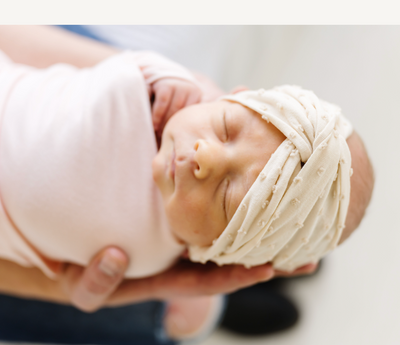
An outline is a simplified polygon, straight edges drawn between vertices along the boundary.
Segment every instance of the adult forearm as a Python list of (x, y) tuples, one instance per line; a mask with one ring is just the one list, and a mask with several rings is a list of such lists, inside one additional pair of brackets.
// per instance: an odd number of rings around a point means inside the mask
[[(84, 311), (93, 311), (105, 305), (108, 298), (122, 281), (129, 262), (127, 255), (121, 249), (111, 246), (102, 250), (94, 257), (86, 268), (74, 264), (65, 265), (57, 280), (52, 280), (45, 276), (38, 268), (27, 268), (6, 260), (0, 258), (0, 293), (7, 294), (23, 298), (36, 299), (65, 304), (71, 304)], [(139, 298), (143, 297), (142, 293)]]
[[(0, 49), (15, 62), (39, 68), (45, 68), (57, 63), (66, 63), (75, 66), (79, 68), (90, 67), (119, 52), (119, 50), (106, 44), (74, 34), (60, 28), (49, 26), (0, 26)], [(193, 71), (192, 72), (201, 86), (203, 93), (203, 102), (213, 101), (226, 93), (209, 78), (197, 72)]]
[(0, 293), (12, 295), (20, 297), (39, 299), (63, 303), (68, 303), (68, 298), (62, 291), (58, 283), (58, 282), (52, 280), (45, 276), (39, 269), (23, 267), (17, 264), (0, 258)]
[(14, 61), (20, 63), (40, 68), (44, 68), (52, 65), (56, 63), (67, 63), (82, 68), (92, 66), (120, 51), (110, 46), (101, 43), (75, 34), (70, 33), (60, 28), (48, 26), (0, 26), (0, 49)]

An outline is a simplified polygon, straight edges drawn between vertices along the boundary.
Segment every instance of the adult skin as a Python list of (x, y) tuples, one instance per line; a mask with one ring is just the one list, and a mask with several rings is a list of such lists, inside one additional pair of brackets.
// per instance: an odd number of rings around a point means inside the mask
[[(211, 263), (204, 265), (192, 263), (187, 260), (182, 260), (169, 270), (156, 276), (140, 279), (123, 280), (123, 276), (129, 261), (128, 256), (118, 248), (110, 247), (100, 251), (86, 268), (74, 265), (66, 264), (57, 281), (50, 279), (43, 275), (41, 271), (35, 268), (26, 268), (5, 260), (0, 260), (0, 291), (7, 294), (29, 298), (33, 298), (74, 305), (82, 310), (93, 311), (104, 306), (116, 306), (134, 303), (152, 299), (166, 300), (178, 296), (195, 296), (229, 292), (270, 279), (275, 276), (290, 276), (309, 273), (315, 271), (316, 265), (307, 265), (289, 274), (282, 272), (275, 272), (269, 264), (248, 269), (240, 265), (231, 265), (219, 267)], [(0, 48), (14, 61), (36, 67), (43, 68), (59, 62), (69, 63), (80, 68), (90, 67), (118, 52), (115, 48), (51, 27), (37, 27), (21, 26), (13, 27), (1, 26), (0, 31)], [(215, 84), (205, 77), (196, 74), (203, 87), (205, 101), (212, 100), (224, 93)], [(353, 180), (362, 171), (369, 171), (371, 181), (372, 175), (368, 159), (356, 160), (353, 163), (354, 174), (352, 180), (352, 191), (359, 187)], [(362, 217), (361, 210), (356, 218), (348, 217), (346, 235), (350, 234), (358, 225)], [(363, 150), (362, 143), (357, 134), (353, 134), (348, 141), (351, 150)], [(349, 214), (355, 209), (366, 209), (357, 206), (356, 193), (352, 193)], [(371, 193), (364, 198), (367, 205)]]

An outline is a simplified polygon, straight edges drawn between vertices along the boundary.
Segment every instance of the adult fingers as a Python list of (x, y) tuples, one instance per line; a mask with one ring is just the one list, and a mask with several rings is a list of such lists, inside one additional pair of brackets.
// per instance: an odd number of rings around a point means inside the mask
[(274, 276), (274, 271), (271, 265), (268, 264), (247, 268), (242, 265), (228, 265), (221, 267), (215, 267), (215, 264), (209, 263), (210, 267), (212, 264), (214, 268), (210, 270), (209, 274), (201, 275), (197, 284), (199, 288), (203, 288), (204, 292), (209, 295), (221, 293), (230, 293), (237, 290), (253, 285), (262, 281), (266, 281), (272, 279)]
[(91, 312), (96, 310), (103, 306), (106, 300), (109, 296), (123, 280), (125, 271), (128, 265), (128, 257), (121, 249), (114, 247), (108, 247), (95, 256), (88, 266), (84, 269), (74, 265), (69, 266), (66, 273), (70, 281), (70, 297), (73, 304), (80, 309), (84, 311)]
[(190, 262), (187, 260), (182, 260), (169, 270), (158, 275), (142, 279), (126, 280), (121, 284), (115, 292), (109, 299), (109, 305), (119, 305), (142, 301), (148, 299), (156, 299), (165, 300), (176, 297), (210, 295), (222, 293), (227, 293), (273, 278), (274, 272), (270, 264), (254, 267), (247, 269), (241, 265), (228, 265), (220, 267), (212, 263), (208, 263), (204, 265)]
[(276, 270), (275, 272), (275, 276), (278, 277), (292, 277), (310, 274), (314, 273), (315, 271), (318, 267), (318, 263), (314, 264), (315, 263), (311, 263), (301, 267), (292, 272), (288, 272)]

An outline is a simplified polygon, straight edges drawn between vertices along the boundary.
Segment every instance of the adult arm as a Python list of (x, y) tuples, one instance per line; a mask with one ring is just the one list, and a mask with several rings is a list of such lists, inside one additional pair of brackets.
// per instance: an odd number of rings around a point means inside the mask
[(73, 65), (79, 68), (91, 67), (120, 51), (115, 48), (75, 34), (70, 33), (62, 29), (56, 27), (23, 25), (25, 26), (0, 26), (0, 49), (15, 62), (39, 68), (45, 68), (57, 63), (65, 63)]
[[(15, 62), (39, 68), (45, 68), (57, 63), (66, 63), (79, 68), (91, 67), (119, 52), (121, 50), (105, 44), (67, 31), (58, 27), (44, 26), (26, 26), (0, 26), (0, 49)], [(212, 101), (221, 96), (225, 93), (210, 79), (200, 73), (192, 71), (203, 92), (202, 102), (207, 102)]]
[(24, 298), (30, 298), (49, 301), (66, 304), (73, 304), (84, 310), (89, 309), (88, 305), (100, 304), (99, 300), (103, 301), (115, 288), (123, 279), (124, 273), (128, 265), (128, 258), (122, 250), (114, 247), (109, 247), (99, 252), (90, 263), (87, 269), (74, 265), (66, 265), (58, 280), (53, 280), (44, 275), (42, 271), (35, 267), (24, 267), (10, 261), (4, 259), (0, 259), (0, 292), (2, 293)]
[[(6, 260), (0, 260), (0, 292), (7, 294), (25, 298), (30, 298), (66, 304), (72, 304), (85, 311), (93, 311), (103, 306), (117, 306), (140, 302), (152, 299), (165, 300), (175, 296), (195, 296), (222, 293), (226, 293), (270, 279), (274, 274), (270, 264), (247, 269), (239, 265), (232, 265), (219, 267), (211, 263), (204, 265), (193, 263), (183, 260), (169, 270), (158, 275), (146, 278), (126, 280), (122, 281), (124, 271), (128, 264), (127, 256), (117, 248), (110, 247), (103, 250), (96, 256), (86, 268), (75, 265), (67, 265), (57, 280), (52, 280), (47, 277), (37, 268), (26, 268)], [(104, 267), (104, 258), (109, 261)]]

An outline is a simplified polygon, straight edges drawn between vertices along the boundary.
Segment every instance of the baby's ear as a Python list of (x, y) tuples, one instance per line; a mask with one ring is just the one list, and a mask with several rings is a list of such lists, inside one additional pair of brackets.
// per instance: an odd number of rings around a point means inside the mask
[(240, 86), (237, 86), (230, 91), (230, 94), (235, 94), (242, 91), (246, 91), (250, 89), (248, 87), (243, 85), (238, 85)]

